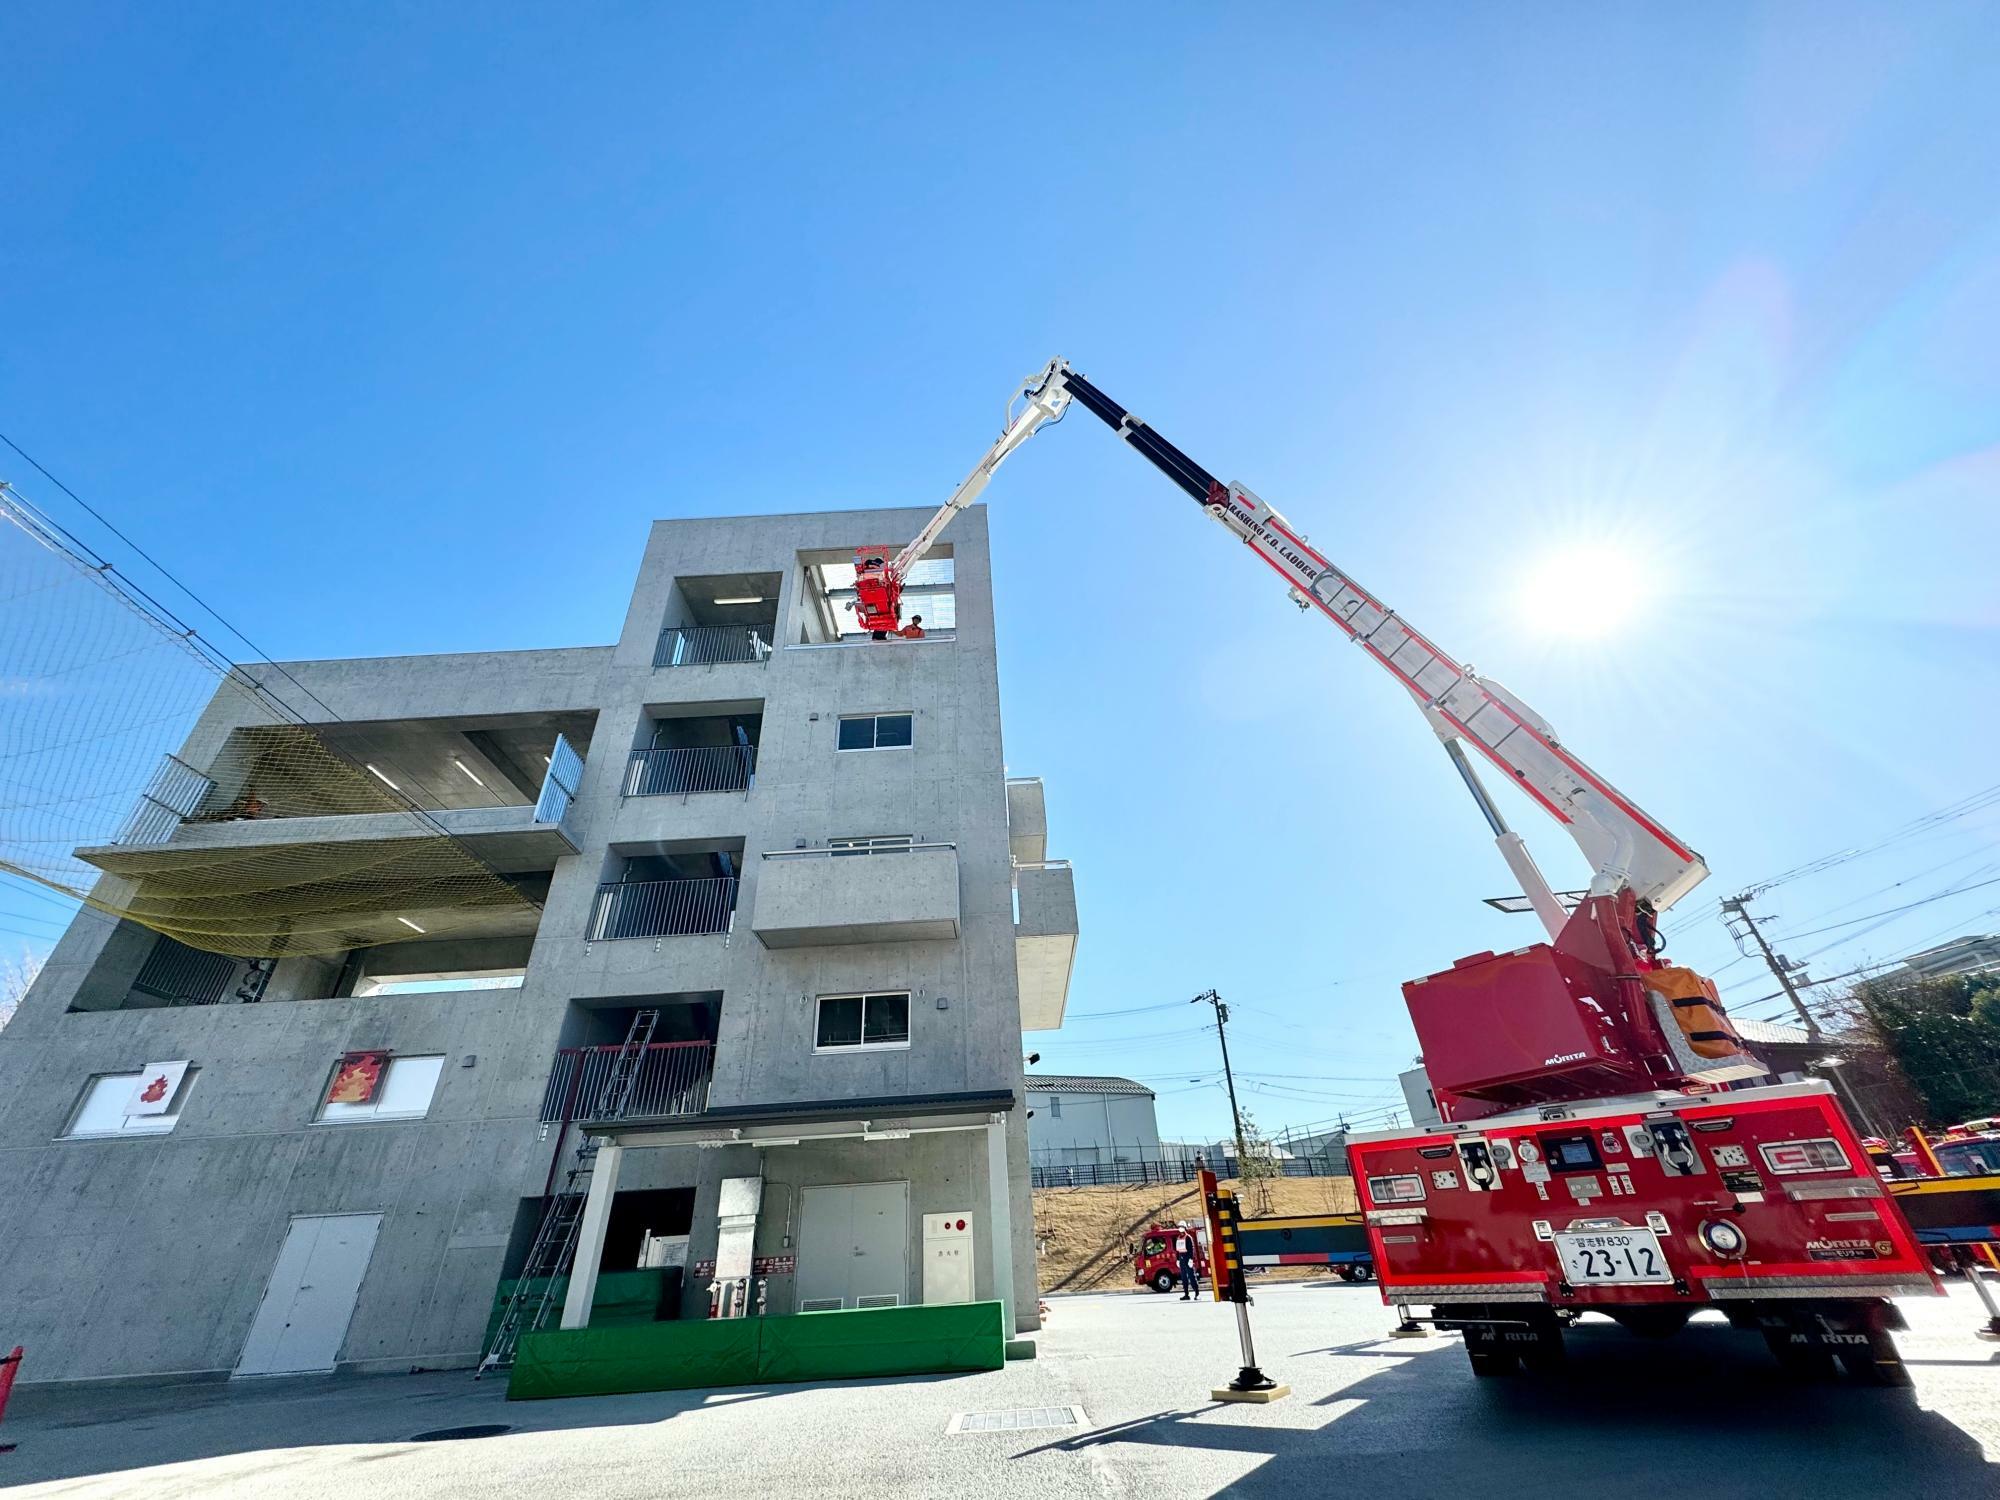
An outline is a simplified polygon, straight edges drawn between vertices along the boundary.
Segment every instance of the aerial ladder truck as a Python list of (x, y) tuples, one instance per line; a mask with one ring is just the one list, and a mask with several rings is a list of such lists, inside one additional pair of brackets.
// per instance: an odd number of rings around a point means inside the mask
[[(1831, 1376), (1837, 1365), (1868, 1384), (1908, 1383), (1890, 1331), (1904, 1326), (1893, 1296), (1942, 1293), (1925, 1256), (1825, 1080), (1755, 1085), (1768, 1071), (1742, 1044), (1710, 980), (1665, 958), (1659, 918), (1708, 875), (1702, 857), (1566, 747), (1550, 723), (1497, 683), (1460, 664), (1319, 551), (1282, 515), (1241, 484), (1221, 482), (1059, 358), (1020, 387), (998, 440), (908, 545), (858, 548), (854, 607), (862, 629), (881, 641), (901, 632), (902, 589), (910, 571), (1011, 454), (1076, 403), (1092, 413), (1283, 579), (1296, 606), (1324, 617), (1408, 693), (1443, 747), (1548, 938), (1506, 953), (1476, 953), (1402, 988), (1444, 1124), (1350, 1137), (1349, 1157), (1385, 1303), (1404, 1309), (1405, 1320), (1461, 1331), (1475, 1374), (1545, 1371), (1562, 1361), (1565, 1330), (1583, 1313), (1603, 1313), (1640, 1336), (1668, 1336), (1704, 1309), (1762, 1335), (1783, 1366), (1801, 1377)], [(1593, 878), (1572, 909), (1553, 890), (1485, 784), (1481, 762), (1551, 816), (1583, 852)]]

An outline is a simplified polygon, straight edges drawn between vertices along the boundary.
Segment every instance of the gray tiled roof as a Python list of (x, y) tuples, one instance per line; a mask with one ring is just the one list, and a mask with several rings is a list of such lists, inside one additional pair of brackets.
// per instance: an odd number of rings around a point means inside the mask
[(1044, 1075), (1031, 1073), (1026, 1075), (1025, 1088), (1030, 1091), (1083, 1094), (1154, 1096), (1154, 1091), (1131, 1079), (1112, 1076), (1070, 1075)]

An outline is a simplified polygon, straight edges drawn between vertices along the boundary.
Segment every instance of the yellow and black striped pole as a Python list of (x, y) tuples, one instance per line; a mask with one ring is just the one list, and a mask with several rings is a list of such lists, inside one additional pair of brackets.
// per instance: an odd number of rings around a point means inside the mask
[(1234, 1302), (1243, 1361), (1237, 1377), (1228, 1386), (1211, 1391), (1213, 1400), (1267, 1402), (1289, 1394), (1289, 1388), (1272, 1381), (1258, 1367), (1248, 1319), (1249, 1296), (1237, 1238), (1239, 1211), (1235, 1193), (1220, 1188), (1214, 1174), (1203, 1166), (1199, 1178), (1210, 1234), (1211, 1281), (1214, 1300)]

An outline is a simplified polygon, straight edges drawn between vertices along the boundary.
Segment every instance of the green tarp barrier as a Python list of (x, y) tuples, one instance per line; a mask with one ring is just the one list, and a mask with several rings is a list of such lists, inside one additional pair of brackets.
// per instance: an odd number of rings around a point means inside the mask
[[(677, 1315), (678, 1307), (666, 1307), (667, 1272), (661, 1268), (600, 1273), (593, 1300), (590, 1321), (592, 1327), (649, 1323)], [(516, 1285), (516, 1279), (503, 1279), (498, 1285), (481, 1348), (488, 1349)], [(559, 1318), (561, 1305), (567, 1290), (568, 1276), (554, 1278), (554, 1309), (550, 1319), (551, 1325)], [(550, 1279), (534, 1277), (529, 1283), (531, 1294), (538, 1297)]]
[(511, 1400), (778, 1382), (1000, 1369), (1004, 1363), (1003, 1307), (997, 1302), (844, 1311), (790, 1316), (551, 1330), (522, 1336), (507, 1389)]
[(827, 1312), (763, 1319), (759, 1367), (761, 1379), (788, 1381), (993, 1369), (1003, 1367), (1005, 1339), (1000, 1302), (988, 1302)]
[(641, 1392), (752, 1383), (758, 1379), (758, 1325), (765, 1320), (745, 1318), (547, 1331), (527, 1334), (519, 1340), (507, 1391), (509, 1400)]

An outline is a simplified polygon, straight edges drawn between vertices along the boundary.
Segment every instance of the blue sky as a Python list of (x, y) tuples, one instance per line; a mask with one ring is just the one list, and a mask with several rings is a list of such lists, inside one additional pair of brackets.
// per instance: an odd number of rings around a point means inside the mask
[[(1010, 6), (954, 18), (941, 7), (11, 7), (0, 28), (8, 106), (0, 166), (0, 425), (279, 657), (495, 649), (610, 640), (651, 518), (939, 500), (992, 436), (1009, 383), (1060, 353), (1217, 473), (1249, 484), (1432, 637), (1536, 706), (1572, 746), (1707, 856), (1717, 876), (1682, 908), (1853, 845), (1995, 783), (2000, 613), (2000, 54), (1990, 6)], [(1232, 1048), (1267, 1127), (1374, 1109), (1413, 1050), (1398, 984), (1535, 932), (1478, 904), (1510, 881), (1408, 701), (1151, 472), (1079, 415), (1025, 449), (991, 488), (1009, 766), (1048, 778), (1052, 853), (1075, 859), (1085, 928), (1065, 1031), (1035, 1040), (1046, 1066), (1149, 1078), (1170, 1134), (1221, 1130), (1214, 1045), (1183, 998), (1213, 985), (1238, 1007)], [(1782, 938), (2000, 871), (1999, 809), (1953, 819), (1764, 897)], [(1819, 973), (1996, 924), (1994, 886), (1808, 940)], [(0, 942), (45, 941), (56, 906), (4, 895)], [(1523, 807), (1518, 820), (1559, 885), (1581, 873), (1564, 839)], [(1736, 951), (1707, 917), (1678, 936), (1682, 960), (1720, 969)], [(1621, 587), (1594, 601), (1576, 557), (1609, 557)], [(1742, 962), (1720, 974), (1744, 1002), (1771, 989)]]

